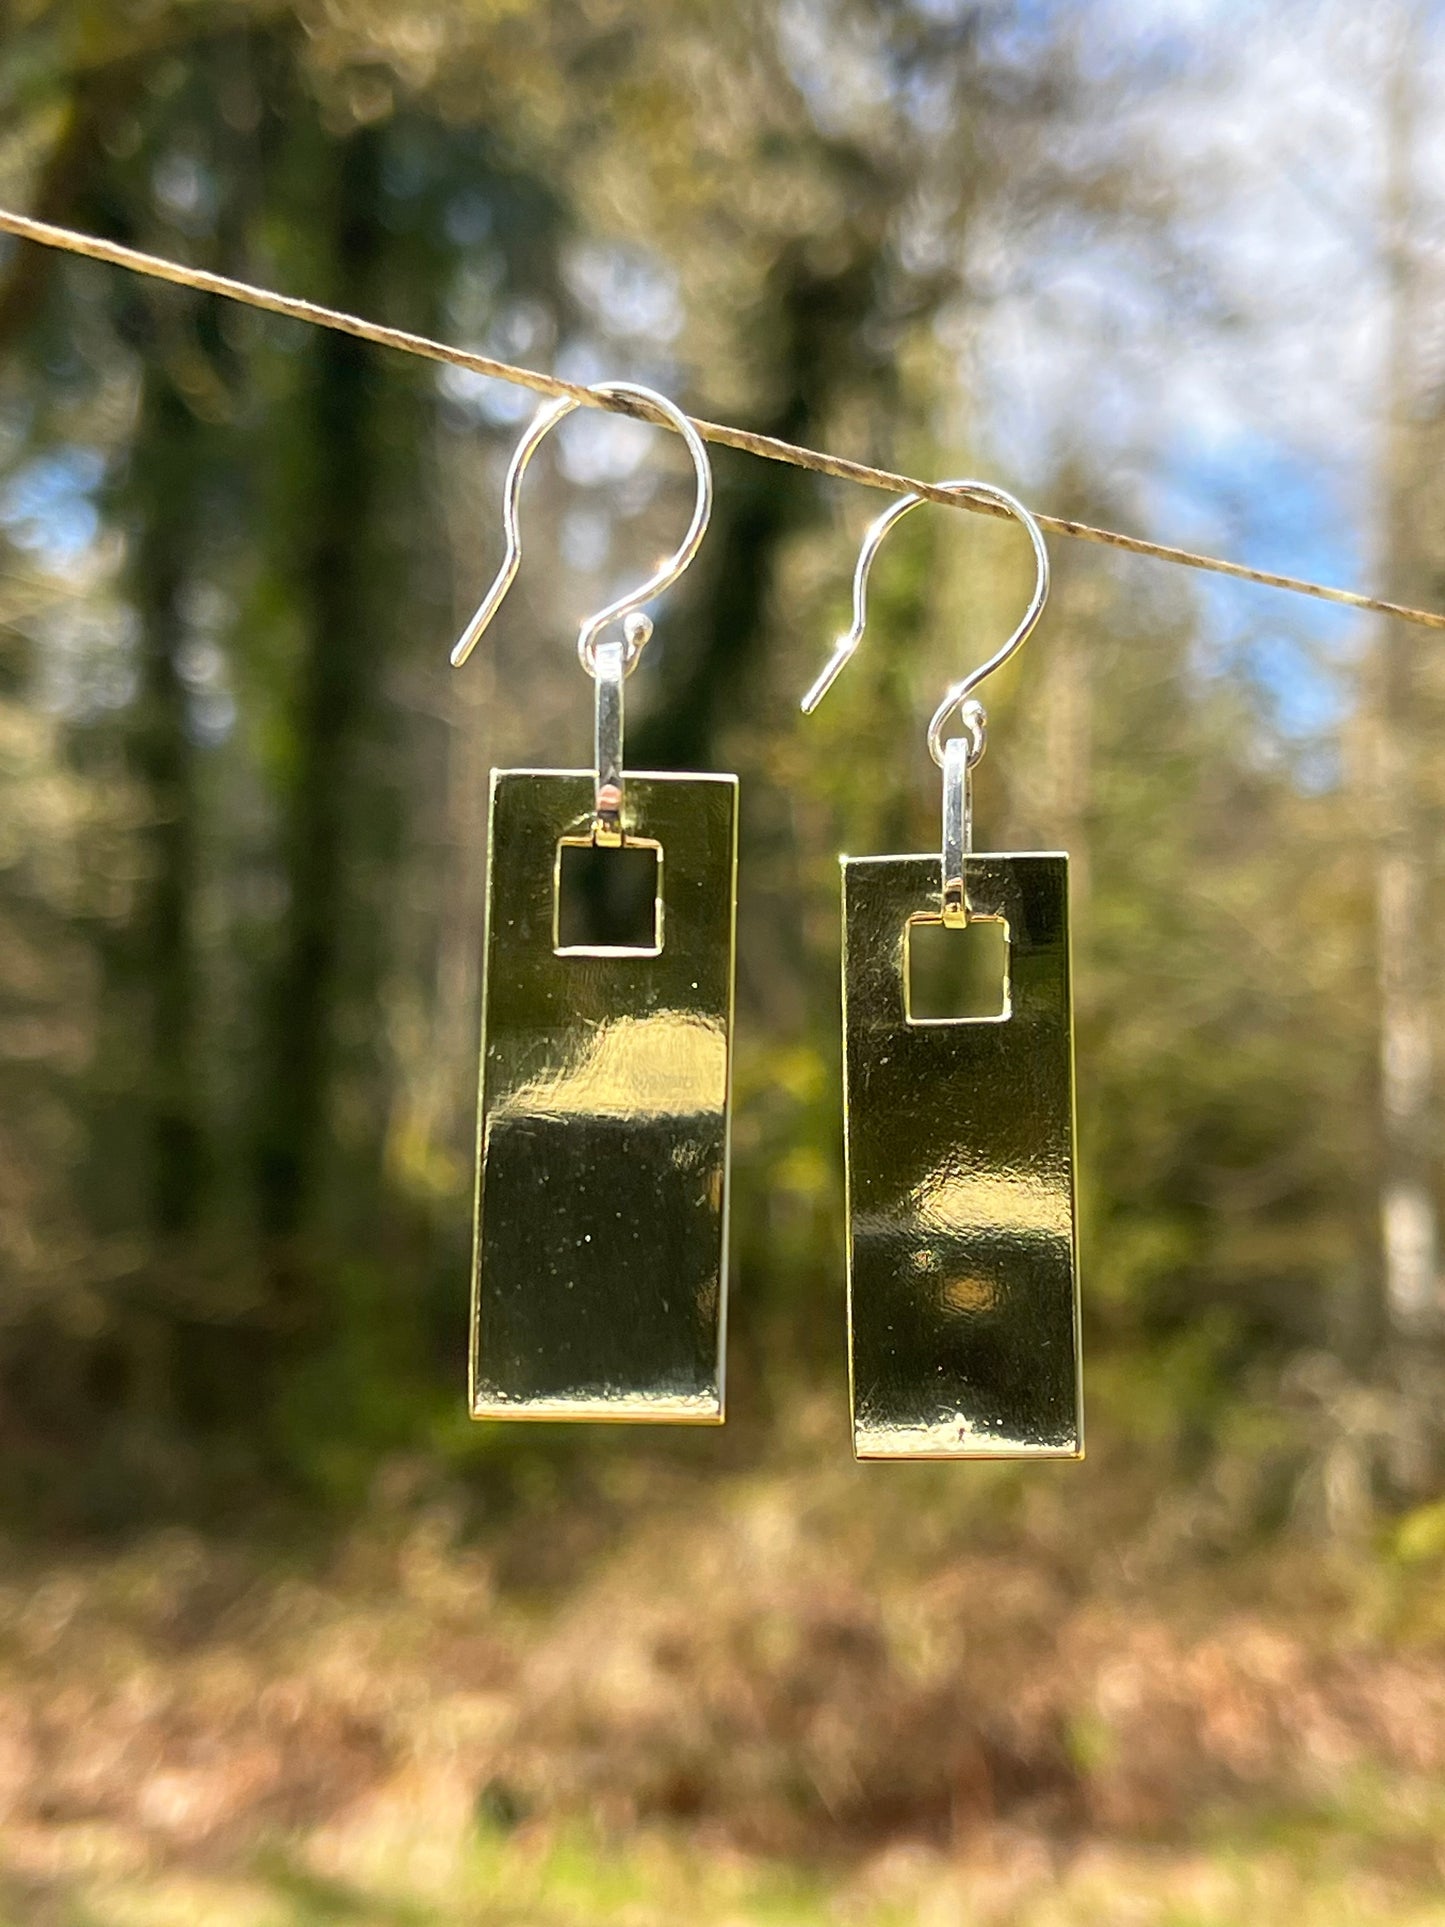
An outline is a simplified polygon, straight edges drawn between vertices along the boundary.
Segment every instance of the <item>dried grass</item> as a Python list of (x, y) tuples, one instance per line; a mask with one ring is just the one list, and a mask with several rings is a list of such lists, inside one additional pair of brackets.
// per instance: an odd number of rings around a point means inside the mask
[[(1109, 1471), (988, 1475), (863, 1472), (800, 1449), (789, 1471), (717, 1477), (620, 1453), (586, 1499), (564, 1495), (478, 1535), (455, 1503), (382, 1492), (369, 1525), (303, 1568), (267, 1552), (168, 1533), (126, 1551), (14, 1568), (0, 1595), (0, 1854), (21, 1882), (195, 1876), (248, 1866), (265, 1843), (288, 1842), (317, 1877), (354, 1878), (420, 1854), (407, 1879), (444, 1882), (482, 1837), (546, 1842), (580, 1826), (604, 1841), (661, 1832), (709, 1855), (866, 1870), (872, 1885), (912, 1854), (978, 1870), (983, 1890), (1004, 1892), (1040, 1850), (1080, 1867), (1166, 1843), (1187, 1856), (1221, 1815), (1316, 1814), (1382, 1786), (1381, 1852), (1396, 1877), (1445, 1882), (1445, 1856), (1429, 1815), (1445, 1813), (1445, 1647), (1435, 1575), (1297, 1544), (1220, 1565)], [(521, 1582), (545, 1533), (547, 1586)]]

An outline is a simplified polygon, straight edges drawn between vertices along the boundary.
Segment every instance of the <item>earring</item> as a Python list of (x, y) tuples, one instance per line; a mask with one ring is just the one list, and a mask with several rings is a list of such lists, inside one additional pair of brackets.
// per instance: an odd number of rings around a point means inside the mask
[[(974, 854), (970, 777), (986, 746), (986, 716), (972, 692), (1019, 648), (1037, 623), (1049, 590), (1048, 556), (1038, 524), (1011, 494), (973, 480), (938, 485), (994, 504), (1023, 525), (1033, 545), (1037, 574), (1033, 598), (1014, 634), (985, 664), (949, 688), (930, 722), (927, 746), (943, 774), (942, 855), (842, 857), (844, 1086), (850, 1380), (855, 1454), (866, 1459), (1080, 1457), (1082, 1440), (1075, 1192), (1075, 1136), (1067, 860), (1064, 854)], [(910, 494), (878, 518), (867, 533), (854, 574), (854, 623), (801, 705), (811, 713), (862, 640), (870, 565), (889, 528), (926, 498)], [(965, 1013), (932, 1000), (923, 955), (945, 962), (993, 957), (987, 997)]]
[[(706, 449), (686, 415), (654, 390), (623, 382), (598, 384), (592, 394), (632, 397), (683, 435), (697, 476), (694, 512), (684, 542), (647, 582), (582, 623), (577, 653), (596, 690), (593, 769), (493, 771), (491, 781), (470, 1366), (470, 1413), (477, 1418), (722, 1422), (735, 917), (737, 777), (728, 775), (623, 772), (624, 686), (653, 630), (642, 605), (677, 580), (697, 552), (711, 514), (712, 480)], [(514, 452), (505, 484), (506, 560), (451, 658), (463, 663), (504, 600), (522, 558), (517, 505), (522, 476), (540, 440), (579, 403), (568, 397), (540, 408)]]

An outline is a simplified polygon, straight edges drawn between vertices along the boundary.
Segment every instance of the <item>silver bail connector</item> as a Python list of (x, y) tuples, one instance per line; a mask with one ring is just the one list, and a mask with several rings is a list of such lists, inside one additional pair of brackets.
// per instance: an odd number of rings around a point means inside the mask
[(974, 744), (964, 737), (952, 737), (944, 745), (942, 792), (942, 919), (945, 925), (962, 928), (968, 922), (968, 906), (965, 882), (966, 859), (972, 849), (972, 772)]
[(608, 641), (597, 644), (592, 666), (595, 683), (595, 803), (593, 841), (605, 845), (619, 845), (623, 841), (622, 814), (624, 795), (623, 760), (624, 714), (624, 682), (627, 665), (626, 652), (622, 641)]

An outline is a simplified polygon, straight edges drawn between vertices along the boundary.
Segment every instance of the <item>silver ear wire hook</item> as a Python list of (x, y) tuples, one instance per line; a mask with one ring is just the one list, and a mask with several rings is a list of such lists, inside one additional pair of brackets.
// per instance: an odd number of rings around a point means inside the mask
[[(709, 522), (713, 497), (712, 473), (705, 445), (688, 417), (668, 397), (638, 383), (608, 382), (593, 385), (588, 392), (600, 396), (626, 396), (641, 402), (677, 429), (685, 441), (694, 466), (696, 490), (693, 514), (682, 543), (643, 584), (582, 621), (577, 642), (579, 661), (595, 682), (595, 809), (593, 835), (597, 842), (616, 843), (622, 841), (624, 700), (623, 681), (635, 668), (654, 626), (642, 606), (674, 583), (695, 557)], [(512, 454), (504, 486), (503, 523), (506, 541), (504, 560), (473, 617), (450, 654), (453, 667), (466, 661), (503, 602), (517, 574), (522, 556), (519, 511), (520, 486), (532, 455), (551, 429), (582, 402), (568, 395), (540, 407)], [(622, 636), (602, 641), (602, 632), (620, 620)]]
[[(1035, 589), (1023, 617), (1007, 641), (992, 657), (948, 690), (929, 723), (928, 746), (935, 763), (943, 766), (942, 731), (951, 711), (963, 707), (973, 690), (1010, 659), (1035, 628), (1046, 602), (1050, 583), (1050, 565), (1043, 535), (1033, 516), (1014, 496), (995, 486), (972, 478), (937, 482), (939, 489), (992, 502), (1018, 521), (1030, 536), (1037, 568)], [(855, 568), (853, 583), (853, 620), (849, 631), (835, 643), (835, 652), (801, 700), (803, 713), (813, 713), (857, 648), (866, 627), (867, 586), (872, 565), (885, 536), (902, 517), (931, 498), (912, 493), (893, 504), (867, 529)], [(983, 747), (981, 740), (972, 760), (977, 761)]]
[[(695, 557), (711, 516), (713, 489), (711, 468), (705, 446), (689, 418), (667, 397), (647, 387), (626, 381), (594, 384), (588, 392), (601, 396), (626, 396), (645, 403), (678, 431), (687, 445), (697, 479), (693, 516), (681, 544), (645, 583), (584, 620), (579, 628), (578, 655), (587, 674), (595, 676), (599, 633), (615, 620), (623, 619), (625, 672), (630, 674), (654, 628), (641, 606), (673, 584)], [(504, 601), (520, 566), (522, 551), (519, 517), (519, 499), (522, 480), (534, 452), (551, 429), (582, 404), (568, 395), (539, 408), (513, 453), (504, 485), (503, 523), (506, 540), (506, 554), (494, 579), (451, 654), (452, 667), (463, 665)]]
[[(973, 478), (938, 482), (937, 488), (993, 503), (1019, 522), (1028, 533), (1036, 562), (1036, 585), (1024, 615), (1006, 642), (980, 666), (949, 687), (930, 720), (927, 733), (928, 752), (944, 773), (942, 881), (943, 921), (960, 924), (968, 920), (963, 864), (972, 844), (971, 774), (986, 749), (986, 711), (971, 693), (1011, 658), (1036, 627), (1050, 592), (1050, 564), (1043, 535), (1035, 518), (1011, 493)], [(812, 713), (858, 647), (866, 626), (867, 585), (872, 564), (884, 537), (899, 519), (931, 498), (912, 493), (889, 507), (867, 530), (855, 567), (853, 583), (853, 622), (847, 634), (837, 640), (833, 654), (800, 702), (804, 714)], [(944, 739), (944, 728), (955, 711), (963, 735)]]

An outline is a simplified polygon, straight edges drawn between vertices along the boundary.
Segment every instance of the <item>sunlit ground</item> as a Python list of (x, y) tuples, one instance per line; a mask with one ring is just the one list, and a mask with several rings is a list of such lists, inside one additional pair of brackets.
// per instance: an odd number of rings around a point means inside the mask
[(129, 1927), (129, 1923), (511, 1923), (836, 1922), (1043, 1927), (1058, 1923), (1445, 1923), (1445, 1507), (1327, 1543), (1306, 1521), (1264, 1532), (1256, 1519), (1283, 1470), (1246, 1412), (1210, 1471), (1180, 1482), (1162, 1445), (1105, 1417), (1084, 1468), (854, 1468), (839, 1451), (832, 1408), (804, 1413), (763, 1474), (741, 1463), (722, 1473), (695, 1440), (618, 1444), (534, 1467), (523, 1490), (468, 1497), (422, 1465), (393, 1465), (378, 1481), (365, 1521), (326, 1546), (161, 1532), (123, 1551), (11, 1556), (0, 1603), (0, 1919), (25, 1927)]
[(217, 1927), (276, 1927), (337, 1921), (583, 1927), (590, 1923), (866, 1923), (868, 1927), (981, 1922), (1036, 1927), (1081, 1923), (1166, 1922), (1172, 1927), (1234, 1927), (1243, 1922), (1432, 1924), (1445, 1918), (1437, 1847), (1445, 1809), (1436, 1790), (1430, 1816), (1417, 1800), (1409, 1822), (1393, 1821), (1370, 1800), (1353, 1810), (1262, 1820), (1254, 1827), (1211, 1829), (1199, 1841), (1167, 1849), (1087, 1841), (1064, 1848), (1036, 1835), (1006, 1836), (950, 1858), (921, 1849), (897, 1849), (846, 1875), (759, 1864), (654, 1837), (612, 1847), (578, 1832), (503, 1843), (479, 1831), (462, 1844), (432, 1834), (419, 1819), (376, 1843), (373, 1867), (359, 1880), (328, 1879), (282, 1849), (262, 1853), (244, 1874), (93, 1878), (53, 1917), (11, 1903), (7, 1922), (50, 1917), (112, 1927), (209, 1921)]

